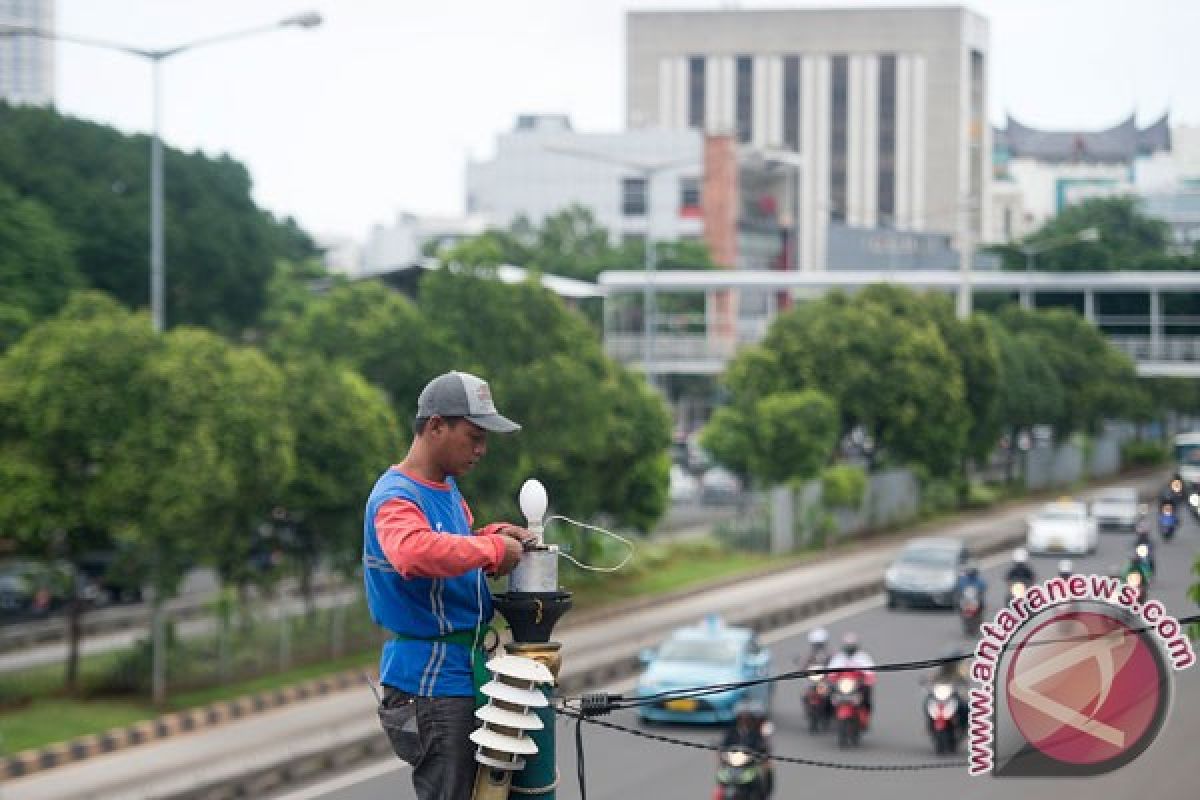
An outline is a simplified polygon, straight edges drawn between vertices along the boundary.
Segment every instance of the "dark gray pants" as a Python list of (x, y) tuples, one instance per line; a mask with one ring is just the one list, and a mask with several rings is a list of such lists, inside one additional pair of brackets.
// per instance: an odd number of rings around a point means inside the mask
[(476, 726), (474, 697), (418, 697), (391, 687), (385, 687), (383, 705), (378, 712), (397, 756), (413, 766), (412, 781), (418, 800), (470, 800), (476, 771), (475, 746), (468, 738)]

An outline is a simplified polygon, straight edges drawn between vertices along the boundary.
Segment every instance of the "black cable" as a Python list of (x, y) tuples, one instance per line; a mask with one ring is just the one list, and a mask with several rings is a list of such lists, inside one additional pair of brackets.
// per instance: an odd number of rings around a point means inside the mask
[[(668, 690), (641, 697), (629, 698), (623, 695), (603, 694), (590, 694), (575, 698), (562, 698), (563, 701), (572, 700), (579, 704), (579, 713), (588, 717), (601, 715), (612, 711), (648, 705), (667, 699), (698, 698), (739, 689), (786, 681), (805, 679), (813, 675), (823, 675), (846, 671), (842, 668), (830, 668), (826, 667), (792, 671), (762, 678), (744, 681)], [(866, 670), (873, 673), (911, 671), (933, 668), (975, 657), (972, 652), (959, 655), (905, 662), (895, 662), (873, 666)], [(1093, 636), (1082, 635), (1030, 643), (1034, 646), (1087, 641)], [(1175, 620), (1181, 625), (1200, 622), (1200, 614)], [(1127, 633), (1142, 633), (1150, 631), (1150, 626), (1129, 629)], [(999, 652), (1007, 652), (1010, 642)]]
[[(946, 761), (933, 763), (880, 765), (868, 764), (850, 764), (809, 759), (763, 754), (774, 761), (799, 765), (841, 770), (878, 772), (893, 771), (915, 771), (952, 768), (962, 768), (968, 766), (967, 761)], [(576, 719), (577, 729), (577, 748), (582, 747), (579, 729), (585, 720), (589, 723), (654, 741), (713, 752), (720, 752), (720, 746), (690, 741), (654, 734), (620, 725), (612, 722), (591, 718), (573, 710), (560, 708), (559, 713)], [(580, 773), (582, 780), (582, 767)]]
[(581, 714), (576, 717), (576, 726), (575, 737), (577, 756), (577, 774), (579, 785), (581, 800), (586, 800), (585, 761), (582, 734), (582, 724), (585, 717)]

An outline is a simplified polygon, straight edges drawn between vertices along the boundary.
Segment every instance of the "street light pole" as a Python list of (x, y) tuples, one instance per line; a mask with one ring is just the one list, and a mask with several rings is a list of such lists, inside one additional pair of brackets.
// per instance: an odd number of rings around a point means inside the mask
[(161, 58), (156, 57), (151, 60), (152, 69), (153, 127), (151, 142), (151, 248), (150, 261), (151, 273), (150, 300), (153, 328), (157, 334), (165, 330), (164, 192), (163, 160), (161, 134)]
[(161, 120), (161, 63), (172, 56), (210, 45), (253, 36), (290, 27), (309, 29), (322, 25), (322, 18), (318, 12), (306, 12), (284, 18), (274, 23), (193, 40), (173, 47), (152, 50), (100, 39), (62, 34), (55, 31), (36, 27), (0, 24), (0, 35), (26, 35), (54, 41), (61, 41), (115, 51), (147, 60), (152, 67), (152, 110), (150, 216), (151, 239), (150, 254), (150, 301), (152, 322), (155, 332), (162, 332), (166, 325), (165, 302), (165, 282), (164, 183)]

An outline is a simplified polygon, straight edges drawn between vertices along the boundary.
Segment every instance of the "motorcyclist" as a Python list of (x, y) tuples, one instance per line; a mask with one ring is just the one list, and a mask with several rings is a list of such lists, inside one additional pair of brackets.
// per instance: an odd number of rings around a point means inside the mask
[(923, 687), (929, 688), (942, 683), (951, 685), (958, 694), (960, 700), (956, 713), (956, 722), (960, 730), (965, 730), (968, 722), (968, 707), (965, 701), (968, 695), (969, 681), (968, 673), (970, 662), (969, 656), (964, 655), (957, 646), (950, 646), (943, 654), (943, 662), (920, 680)]
[(1006, 572), (1005, 577), (1007, 583), (1022, 582), (1027, 588), (1035, 582), (1035, 574), (1029, 563), (1027, 550), (1021, 546), (1013, 551), (1011, 564)]
[(1073, 562), (1069, 559), (1061, 559), (1058, 563), (1057, 567), (1058, 577), (1065, 580), (1074, 574)]
[(830, 671), (863, 671), (862, 695), (864, 708), (870, 713), (872, 709), (872, 688), (876, 677), (871, 670), (876, 665), (874, 660), (865, 650), (861, 649), (858, 636), (853, 632), (848, 632), (843, 636), (840, 650), (831, 657), (827, 666)]
[(977, 590), (982, 604), (986, 591), (987, 585), (980, 573), (977, 566), (971, 564), (965, 568), (959, 578), (958, 585), (958, 590), (960, 594), (965, 590), (972, 587)]
[[(809, 632), (807, 639), (810, 647), (807, 655), (796, 658), (796, 664), (806, 670), (815, 669), (825, 669), (831, 656), (828, 647), (828, 630), (818, 627)], [(810, 695), (809, 692), (817, 692), (818, 685), (824, 681), (824, 676), (818, 677), (815, 682), (806, 682), (806, 691), (805, 696), (806, 702), (811, 698), (824, 697), (820, 710), (819, 717), (828, 717), (832, 712), (827, 691), (824, 695), (817, 693)]]
[(1161, 504), (1158, 522), (1159, 522), (1159, 529), (1165, 540), (1171, 538), (1177, 529), (1178, 523), (1178, 518), (1175, 505), (1168, 501)]
[(804, 667), (824, 667), (829, 660), (829, 632), (822, 627), (814, 627), (809, 633), (809, 655), (797, 658), (796, 663)]
[(1134, 547), (1134, 557), (1139, 558), (1144, 560), (1148, 566), (1151, 573), (1155, 570), (1154, 546), (1150, 534), (1148, 533), (1138, 533), (1135, 538)]
[(1148, 544), (1144, 543), (1140, 543), (1135, 546), (1133, 554), (1130, 561), (1130, 569), (1136, 569), (1142, 573), (1143, 578), (1148, 585), (1153, 577), (1154, 571), (1154, 561), (1153, 556)]
[(1161, 502), (1169, 502), (1178, 508), (1182, 502), (1186, 502), (1185, 484), (1179, 475), (1174, 475), (1168, 485), (1163, 491), (1160, 496)]
[(773, 770), (770, 758), (771, 750), (769, 735), (772, 725), (766, 718), (766, 712), (759, 704), (743, 699), (735, 707), (735, 722), (725, 733), (720, 746), (723, 750), (739, 747), (752, 751), (761, 757), (765, 779), (765, 796), (769, 796), (773, 789)]

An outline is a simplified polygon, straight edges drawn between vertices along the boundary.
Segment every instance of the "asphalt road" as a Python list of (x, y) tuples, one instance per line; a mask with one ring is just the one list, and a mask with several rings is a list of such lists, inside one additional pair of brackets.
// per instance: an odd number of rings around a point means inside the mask
[[(1011, 798), (1018, 790), (1023, 798), (1061, 800), (1066, 785), (1085, 786), (1092, 797), (1136, 797), (1151, 787), (1157, 800), (1195, 798), (1195, 743), (1200, 740), (1200, 666), (1176, 674), (1175, 697), (1167, 722), (1152, 747), (1132, 764), (1102, 777), (1068, 780), (969, 778), (965, 767), (921, 771), (869, 772), (778, 764), (775, 798), (839, 796), (905, 798)], [(875, 701), (876, 717), (860, 748), (850, 751), (838, 750), (832, 734), (809, 735), (806, 730), (797, 684), (778, 684), (774, 705), (774, 753), (853, 765), (936, 763), (947, 759), (935, 756), (919, 707), (924, 698), (916, 673), (880, 674)], [(587, 725), (583, 726), (588, 796), (591, 800), (625, 800), (630, 797), (680, 800), (712, 796), (715, 755)], [(821, 620), (836, 638), (848, 629), (858, 631), (867, 650), (880, 662), (913, 660), (941, 655), (951, 644), (970, 649), (975, 643), (963, 636), (957, 616), (947, 611), (885, 610), (879, 597), (833, 613)], [(407, 769), (397, 762), (384, 762), (279, 797), (294, 800), (407, 800), (414, 797)], [(1190, 516), (1174, 542), (1157, 544), (1158, 575), (1150, 594), (1165, 603), (1169, 612), (1180, 617), (1195, 613), (1196, 605), (1186, 598), (1191, 565), (1200, 546), (1200, 526)], [(574, 722), (560, 718), (558, 736), (561, 783), (556, 796), (563, 800), (579, 799), (574, 748)], [(803, 634), (814, 622), (763, 637), (773, 651), (773, 672), (787, 671), (806, 648)], [(1078, 572), (1105, 572), (1124, 559), (1130, 536), (1104, 533), (1096, 556), (1074, 559)], [(604, 718), (648, 732), (712, 744), (720, 739), (720, 730), (667, 727), (642, 728), (631, 711)], [(1004, 600), (1000, 565), (986, 570), (990, 606)], [(1034, 558), (1039, 581), (1053, 576), (1057, 558)]]

